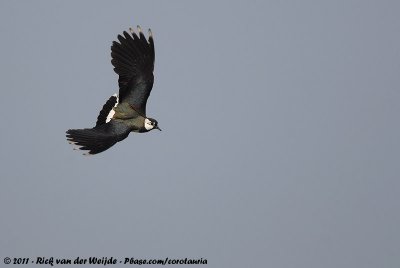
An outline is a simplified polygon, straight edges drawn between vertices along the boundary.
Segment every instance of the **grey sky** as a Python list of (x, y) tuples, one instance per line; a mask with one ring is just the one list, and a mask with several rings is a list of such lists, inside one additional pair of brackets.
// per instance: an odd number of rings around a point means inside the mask
[[(11, 1), (0, 1), (0, 83), (2, 108), (0, 190), (0, 263), (6, 257), (30, 257), (43, 256), (76, 257), (105, 256), (145, 258), (207, 258), (209, 267), (333, 267), (400, 267), (400, 183), (399, 178), (400, 22), (398, 1), (341, 1)], [(153, 30), (156, 51), (155, 84), (147, 107), (148, 115), (157, 119), (163, 131), (130, 136), (106, 152), (93, 157), (85, 157), (71, 148), (65, 140), (65, 129), (93, 127), (100, 108), (117, 89), (117, 79), (110, 62), (110, 47), (117, 34), (137, 24)]]

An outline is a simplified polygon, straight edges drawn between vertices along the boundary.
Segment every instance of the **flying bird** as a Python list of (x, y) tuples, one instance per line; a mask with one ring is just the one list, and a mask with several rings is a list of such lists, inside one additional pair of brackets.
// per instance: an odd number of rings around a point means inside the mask
[(66, 132), (66, 136), (69, 143), (77, 146), (76, 149), (87, 151), (85, 154), (98, 154), (108, 149), (118, 142), (124, 140), (132, 132), (142, 133), (155, 129), (161, 130), (158, 126), (157, 120), (146, 116), (146, 104), (152, 89), (154, 80), (153, 70), (155, 57), (153, 35), (149, 28), (147, 40), (139, 25), (137, 27), (137, 34), (131, 27), (128, 32), (124, 31), (122, 35), (118, 35), (118, 41), (113, 41), (111, 48), (111, 62), (114, 67), (114, 70), (118, 75), (119, 92), (110, 97), (104, 105), (98, 116), (95, 127), (82, 129), (70, 129)]

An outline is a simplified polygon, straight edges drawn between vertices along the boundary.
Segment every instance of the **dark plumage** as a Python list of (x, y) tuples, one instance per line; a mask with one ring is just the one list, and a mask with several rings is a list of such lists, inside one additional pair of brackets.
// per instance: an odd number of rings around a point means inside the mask
[(117, 98), (117, 96), (112, 95), (103, 107), (99, 114), (98, 118), (97, 119), (96, 126), (98, 126), (106, 123), (106, 120), (108, 115), (113, 108), (117, 103), (118, 99)]
[(112, 63), (114, 67), (114, 71), (119, 75), (118, 84), (119, 82), (119, 94), (120, 102), (127, 102), (138, 112), (144, 116), (146, 113), (146, 103), (152, 89), (154, 78), (153, 74), (155, 57), (153, 37), (149, 29), (149, 35), (148, 42), (138, 26), (139, 36), (131, 29), (131, 35), (124, 31), (123, 34), (125, 36), (118, 35), (118, 39), (120, 43), (114, 41), (111, 49)]
[(126, 138), (130, 132), (147, 132), (153, 129), (159, 129), (157, 120), (146, 117), (146, 103), (152, 89), (154, 78), (153, 74), (155, 57), (153, 37), (150, 28), (148, 40), (144, 35), (138, 25), (138, 35), (130, 28), (130, 34), (124, 31), (122, 35), (118, 35), (118, 42), (114, 41), (111, 48), (111, 62), (114, 67), (114, 71), (118, 74), (119, 94), (111, 96), (105, 104), (99, 114), (95, 127), (86, 129), (71, 129), (66, 132), (67, 140), (72, 144), (79, 146), (79, 149), (88, 151), (88, 154), (96, 154), (105, 151), (116, 143)]
[(81, 150), (89, 150), (88, 154), (96, 154), (102, 152), (106, 150), (118, 142), (126, 138), (129, 134), (131, 130), (127, 125), (122, 122), (115, 121), (111, 121), (108, 123), (96, 126), (91, 129), (72, 129), (67, 131), (67, 137), (69, 142), (77, 146)]

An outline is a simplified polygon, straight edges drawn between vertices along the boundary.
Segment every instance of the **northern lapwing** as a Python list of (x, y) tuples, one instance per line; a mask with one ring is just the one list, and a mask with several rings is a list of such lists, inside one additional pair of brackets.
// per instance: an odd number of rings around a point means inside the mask
[(147, 40), (139, 26), (137, 26), (137, 33), (130, 27), (129, 32), (124, 31), (122, 35), (118, 35), (118, 41), (113, 41), (111, 48), (111, 62), (114, 67), (114, 71), (118, 74), (119, 94), (115, 94), (109, 98), (98, 115), (95, 127), (83, 129), (71, 129), (66, 132), (67, 140), (72, 144), (77, 146), (76, 149), (84, 150), (89, 154), (96, 154), (105, 151), (118, 142), (126, 138), (130, 132), (136, 132), (141, 133), (156, 129), (161, 130), (158, 126), (158, 122), (154, 119), (146, 116), (146, 103), (152, 89), (154, 78), (153, 74), (155, 57), (153, 36), (149, 28)]

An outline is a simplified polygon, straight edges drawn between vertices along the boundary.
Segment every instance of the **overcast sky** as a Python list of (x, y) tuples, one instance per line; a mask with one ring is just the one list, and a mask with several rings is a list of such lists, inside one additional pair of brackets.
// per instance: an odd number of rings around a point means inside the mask
[[(104, 256), (144, 258), (206, 258), (210, 267), (338, 268), (400, 267), (400, 128), (399, 124), (400, 104), (400, 1), (98, 1), (4, 1), (0, 3), (0, 80), (2, 121), (0, 149), (0, 263), (6, 257), (77, 257)], [(70, 128), (93, 127), (99, 111), (109, 96), (117, 92), (117, 77), (111, 66), (110, 46), (119, 33), (138, 24), (153, 31), (156, 51), (155, 84), (147, 106), (147, 115), (157, 119), (162, 130), (143, 134), (133, 134), (104, 153), (91, 157), (82, 156), (66, 142), (65, 131)]]

